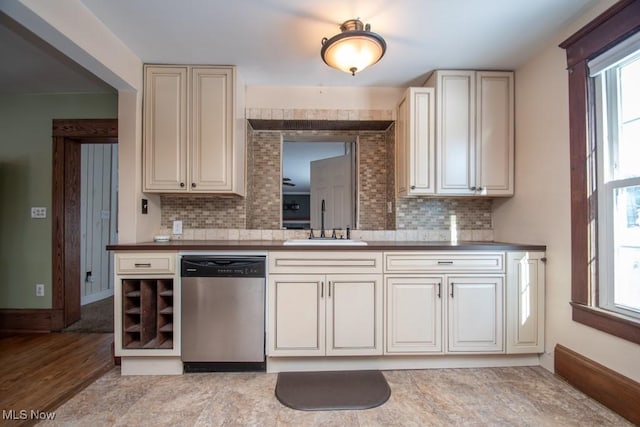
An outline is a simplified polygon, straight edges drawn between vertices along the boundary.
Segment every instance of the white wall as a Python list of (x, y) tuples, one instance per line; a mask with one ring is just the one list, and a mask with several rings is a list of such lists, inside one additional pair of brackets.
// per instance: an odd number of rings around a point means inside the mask
[(497, 240), (543, 244), (547, 244), (546, 352), (541, 358), (542, 365), (553, 371), (553, 348), (559, 343), (636, 381), (640, 381), (640, 346), (572, 321), (569, 302), (571, 293), (571, 239), (568, 88), (565, 51), (557, 45), (615, 2), (611, 0), (603, 0), (577, 22), (573, 23), (546, 48), (516, 72), (516, 158), (515, 197), (494, 203), (494, 235)]

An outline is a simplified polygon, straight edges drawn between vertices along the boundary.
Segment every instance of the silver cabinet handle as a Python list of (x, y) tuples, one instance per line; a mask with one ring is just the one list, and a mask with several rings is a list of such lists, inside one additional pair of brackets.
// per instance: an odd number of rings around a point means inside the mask
[(149, 268), (151, 267), (151, 263), (136, 263), (133, 265), (137, 268)]
[(454, 283), (451, 283), (451, 291), (450, 295), (453, 299), (454, 295)]
[(438, 261), (438, 265), (452, 265), (453, 263), (453, 261)]
[(328, 291), (328, 295), (330, 299), (331, 296), (331, 292), (332, 284), (330, 280), (328, 283), (329, 286)]
[(321, 285), (321, 298), (325, 297), (324, 296), (324, 283), (322, 280)]
[(438, 298), (441, 298), (441, 283), (438, 283), (438, 292), (437, 294)]

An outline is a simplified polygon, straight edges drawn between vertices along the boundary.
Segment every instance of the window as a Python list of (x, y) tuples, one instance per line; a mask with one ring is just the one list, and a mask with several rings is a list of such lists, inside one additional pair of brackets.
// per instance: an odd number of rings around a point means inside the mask
[(640, 200), (640, 101), (638, 69), (640, 63), (635, 53), (640, 50), (640, 44), (634, 49), (632, 45), (634, 37), (640, 38), (640, 0), (620, 0), (560, 45), (566, 51), (568, 71), (569, 93), (571, 183), (571, 214), (572, 218), (571, 241), (572, 320), (640, 344), (640, 244), (637, 206)]
[(591, 193), (597, 194), (597, 230), (591, 240), (597, 239), (597, 279), (593, 284), (592, 293), (598, 295), (596, 306), (623, 315), (640, 319), (640, 33), (588, 63), (593, 92), (596, 155), (589, 172), (596, 184)]

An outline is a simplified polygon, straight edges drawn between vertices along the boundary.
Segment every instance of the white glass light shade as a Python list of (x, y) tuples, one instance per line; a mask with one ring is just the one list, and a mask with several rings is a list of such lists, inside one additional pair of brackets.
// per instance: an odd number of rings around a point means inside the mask
[(386, 43), (379, 35), (369, 31), (369, 26), (364, 30), (361, 22), (357, 20), (351, 20), (345, 22), (341, 27), (343, 32), (329, 39), (323, 39), (323, 46), (321, 51), (321, 55), (325, 63), (330, 66), (337, 69), (354, 75), (380, 60), (386, 51)]

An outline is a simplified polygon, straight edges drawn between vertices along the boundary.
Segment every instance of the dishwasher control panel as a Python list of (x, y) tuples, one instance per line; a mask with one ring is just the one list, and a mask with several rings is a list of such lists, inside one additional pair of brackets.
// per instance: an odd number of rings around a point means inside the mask
[(193, 256), (183, 256), (181, 266), (181, 273), (182, 277), (265, 277), (266, 272), (265, 261), (265, 257), (261, 256), (241, 257), (233, 257)]

